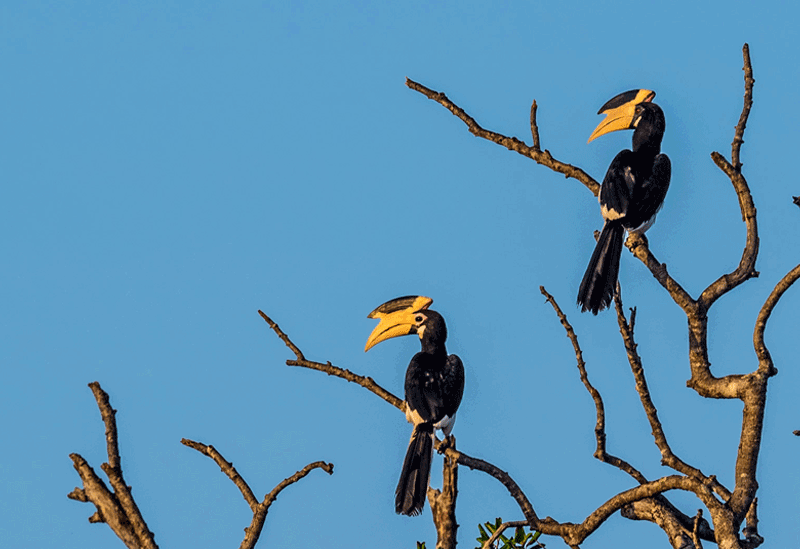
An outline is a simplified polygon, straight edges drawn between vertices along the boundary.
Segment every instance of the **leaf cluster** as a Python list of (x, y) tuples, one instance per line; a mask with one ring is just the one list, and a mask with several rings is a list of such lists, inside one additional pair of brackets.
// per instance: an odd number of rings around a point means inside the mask
[[(525, 532), (525, 527), (517, 527), (513, 536), (510, 537), (500, 534), (491, 547), (495, 549), (545, 549), (545, 545), (537, 541), (542, 533), (537, 531)], [(481, 535), (475, 539), (480, 543), (476, 549), (482, 549), (486, 543), (503, 523), (502, 519), (497, 517), (494, 524), (487, 522), (483, 525), (479, 524), (478, 527)]]

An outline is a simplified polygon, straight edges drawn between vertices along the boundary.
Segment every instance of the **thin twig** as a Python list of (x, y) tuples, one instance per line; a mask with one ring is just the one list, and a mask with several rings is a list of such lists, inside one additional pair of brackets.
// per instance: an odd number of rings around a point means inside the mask
[(749, 52), (749, 46), (746, 42), (743, 47), (743, 70), (745, 74), (745, 83), (744, 106), (735, 130), (735, 135), (732, 144), (732, 151), (731, 158), (734, 169), (738, 172), (741, 172), (740, 152), (741, 146), (744, 142), (743, 136), (753, 101), (752, 96), (754, 81), (752, 67)]
[(275, 501), (280, 493), (287, 487), (297, 482), (309, 474), (313, 470), (319, 468), (332, 475), (334, 470), (334, 464), (321, 461), (317, 461), (309, 464), (299, 471), (279, 483), (265, 498), (262, 504), (268, 507)]
[(695, 517), (692, 532), (692, 540), (696, 549), (703, 549), (702, 542), (701, 544), (699, 533), (700, 526), (702, 519), (703, 514), (702, 509), (698, 509), (697, 513)]
[(750, 547), (757, 547), (763, 543), (764, 539), (758, 532), (758, 523), (757, 510), (758, 498), (754, 498), (746, 516), (746, 526), (743, 530), (743, 534), (750, 545)]
[(180, 442), (188, 447), (192, 448), (205, 455), (211, 458), (239, 489), (245, 500), (254, 512), (259, 503), (249, 486), (230, 462), (226, 461), (224, 457), (211, 445), (206, 445), (202, 443), (183, 438)]
[(536, 152), (541, 150), (540, 144), (540, 140), (537, 122), (536, 117), (538, 107), (535, 99), (534, 99), (531, 106), (530, 115), (530, 124), (533, 143), (533, 148)]
[(289, 339), (275, 322), (260, 310), (258, 312), (271, 328), (286, 345), (296, 356), (299, 361), (306, 360), (299, 348)]

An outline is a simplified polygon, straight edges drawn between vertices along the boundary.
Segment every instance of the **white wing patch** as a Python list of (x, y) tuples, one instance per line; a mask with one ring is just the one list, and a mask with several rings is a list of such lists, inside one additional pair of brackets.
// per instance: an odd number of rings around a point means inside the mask
[(601, 204), (601, 214), (604, 219), (609, 221), (619, 219), (624, 215), (611, 208), (607, 208), (605, 205)]
[(415, 426), (421, 423), (424, 423), (424, 419), (421, 416), (417, 410), (411, 410), (407, 402), (405, 402), (405, 413), (407, 421)]
[[(443, 431), (445, 436), (449, 436), (453, 429), (455, 423), (456, 415), (454, 413), (452, 417), (447, 415), (434, 425), (434, 429)], [(411, 410), (407, 402), (405, 402), (405, 413), (407, 421), (415, 426), (425, 422), (417, 410)]]
[(643, 223), (639, 226), (633, 229), (629, 229), (628, 232), (631, 233), (644, 234), (648, 229), (652, 227), (656, 220), (656, 213), (651, 218)]
[(449, 436), (455, 424), (456, 415), (455, 413), (452, 417), (446, 416), (441, 420), (434, 425), (434, 428), (438, 430), (442, 430), (445, 436)]

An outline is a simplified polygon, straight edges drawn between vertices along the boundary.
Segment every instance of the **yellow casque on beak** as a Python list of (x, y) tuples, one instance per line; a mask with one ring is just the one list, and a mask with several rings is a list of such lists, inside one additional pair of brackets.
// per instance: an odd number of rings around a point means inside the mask
[(379, 322), (370, 335), (365, 346), (365, 352), (377, 344), (388, 339), (400, 336), (408, 335), (414, 332), (416, 323), (415, 318), (418, 312), (427, 308), (434, 302), (431, 298), (420, 296), (405, 296), (384, 303), (369, 314), (367, 318), (378, 318)]
[(651, 102), (655, 96), (655, 92), (651, 90), (639, 89), (621, 93), (610, 100), (598, 111), (598, 114), (606, 114), (606, 118), (600, 123), (592, 133), (587, 143), (602, 135), (619, 130), (630, 129), (635, 115), (636, 106), (644, 102)]

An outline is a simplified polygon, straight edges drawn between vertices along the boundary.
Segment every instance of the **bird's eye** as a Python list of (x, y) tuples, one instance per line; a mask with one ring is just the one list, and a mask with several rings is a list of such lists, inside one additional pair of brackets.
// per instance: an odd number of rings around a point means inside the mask
[(422, 322), (423, 318), (421, 315), (417, 315), (415, 318), (415, 322)]

